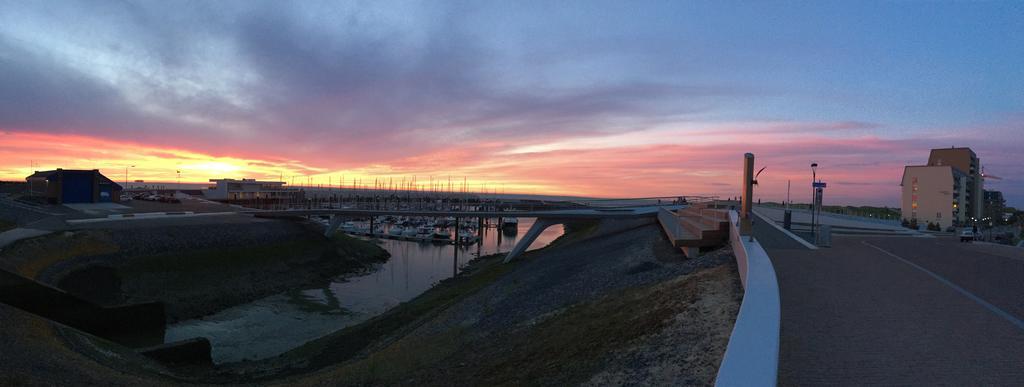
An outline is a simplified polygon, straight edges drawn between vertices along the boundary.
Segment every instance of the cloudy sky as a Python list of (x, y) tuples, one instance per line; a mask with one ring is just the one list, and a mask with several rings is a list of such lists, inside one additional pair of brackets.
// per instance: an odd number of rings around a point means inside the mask
[(827, 198), (836, 203), (897, 205), (902, 165), (925, 163), (930, 147), (969, 146), (979, 154), (987, 171), (1004, 179), (986, 181), (989, 188), (1004, 190), (1013, 205), (1024, 205), (1024, 2), (695, 2), (593, 1), (567, 2), (203, 1), (0, 1), (0, 179), (21, 180), (33, 169), (98, 168), (120, 181), (128, 165), (132, 180), (174, 181), (179, 170), (183, 181), (198, 182), (220, 177), (295, 178), (297, 183), (331, 184), (401, 179), (466, 181), (474, 189), (619, 197), (690, 194), (738, 195), (742, 154), (753, 151), (766, 169), (758, 193), (771, 201), (785, 198), (787, 180), (792, 182), (794, 200), (808, 200), (811, 161), (829, 184)]

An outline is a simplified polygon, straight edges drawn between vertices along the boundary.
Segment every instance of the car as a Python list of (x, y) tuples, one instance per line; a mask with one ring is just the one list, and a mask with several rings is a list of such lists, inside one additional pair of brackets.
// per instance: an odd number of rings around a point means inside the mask
[(959, 234), (961, 243), (962, 242), (971, 242), (976, 239), (975, 238), (975, 233), (970, 229), (962, 229)]

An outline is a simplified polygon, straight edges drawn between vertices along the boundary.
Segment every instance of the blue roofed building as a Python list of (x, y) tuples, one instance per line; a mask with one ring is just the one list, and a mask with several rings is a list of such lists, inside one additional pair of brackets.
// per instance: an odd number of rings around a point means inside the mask
[(120, 202), (122, 187), (96, 170), (68, 170), (58, 169), (48, 171), (37, 171), (26, 178), (31, 196), (42, 198), (52, 204), (83, 203)]

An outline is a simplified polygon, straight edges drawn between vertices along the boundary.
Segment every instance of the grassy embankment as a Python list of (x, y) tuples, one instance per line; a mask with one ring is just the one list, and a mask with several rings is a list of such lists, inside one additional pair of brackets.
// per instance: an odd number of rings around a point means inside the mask
[[(315, 257), (320, 259), (343, 258), (350, 258), (353, 266), (380, 260), (384, 251), (374, 244), (341, 234), (328, 239), (313, 234), (294, 239), (270, 243), (266, 245), (246, 247), (210, 248), (185, 252), (171, 252), (135, 257), (129, 260), (121, 271), (128, 275), (142, 275), (154, 273), (174, 273), (184, 275), (203, 275), (208, 274), (223, 275), (227, 272), (242, 270), (250, 270), (255, 267), (278, 265), (291, 256)], [(186, 282), (181, 286), (189, 286)]]
[(101, 232), (82, 232), (68, 233), (55, 233), (19, 241), (3, 250), (0, 256), (8, 269), (27, 278), (38, 279), (40, 273), (45, 269), (60, 262), (79, 257), (112, 254), (116, 253), (121, 249), (109, 239), (109, 234)]
[[(341, 274), (362, 271), (374, 263), (385, 261), (389, 255), (385, 250), (372, 243), (341, 235), (330, 238), (311, 232), (267, 241), (254, 246), (214, 247), (131, 255), (124, 254), (131, 248), (118, 245), (108, 230), (90, 230), (70, 233), (57, 233), (21, 241), (0, 253), (8, 268), (26, 277), (38, 279), (44, 270), (67, 260), (70, 266), (54, 277), (61, 278), (60, 286), (73, 293), (103, 303), (165, 301), (170, 322), (200, 316), (228, 307), (298, 287), (315, 285)], [(112, 269), (105, 272), (84, 269), (77, 262), (87, 262), (88, 267), (104, 267)], [(96, 281), (115, 282), (113, 286), (96, 286)]]
[[(291, 371), (296, 373), (327, 367), (323, 372), (295, 376), (286, 383), (317, 383), (325, 381), (340, 385), (387, 385), (415, 383), (430, 385), (506, 385), (529, 384), (542, 380), (547, 384), (579, 384), (603, 370), (608, 354), (642, 345), (645, 338), (671, 324), (683, 325), (681, 336), (673, 338), (691, 345), (679, 349), (691, 363), (686, 365), (687, 372), (698, 379), (712, 381), (735, 314), (740, 293), (734, 265), (725, 265), (666, 282), (632, 288), (591, 301), (569, 306), (555, 314), (538, 318), (539, 322), (527, 328), (481, 340), (475, 338), (471, 327), (455, 324), (443, 331), (430, 334), (406, 335), (442, 313), (445, 309), (516, 269), (519, 263), (501, 264), (502, 256), (489, 256), (478, 260), (462, 274), (379, 317), (313, 342), (287, 354), (292, 360), (303, 359), (309, 362)], [(567, 235), (560, 242), (565, 243), (581, 237), (584, 233)], [(731, 299), (735, 306), (725, 309), (718, 298)], [(672, 316), (686, 316), (686, 322), (677, 324)], [(707, 350), (718, 354), (709, 357)]]
[(3, 232), (12, 229), (16, 228), (18, 226), (13, 222), (11, 222), (6, 220), (0, 219), (0, 232)]
[[(305, 344), (284, 354), (280, 358), (272, 360), (275, 364), (269, 367), (264, 363), (258, 363), (258, 371), (248, 367), (230, 371), (228, 378), (236, 378), (235, 372), (245, 372), (248, 377), (257, 379), (274, 378), (302, 373), (345, 362), (372, 345), (395, 338), (442, 312), (448, 307), (494, 282), (517, 267), (518, 263), (542, 250), (571, 243), (585, 238), (597, 229), (598, 222), (577, 222), (566, 225), (564, 234), (544, 248), (525, 253), (518, 262), (503, 264), (504, 254), (494, 254), (474, 259), (455, 277), (447, 279), (415, 298), (399, 305), (379, 316)], [(422, 354), (430, 351), (426, 348), (420, 348)]]

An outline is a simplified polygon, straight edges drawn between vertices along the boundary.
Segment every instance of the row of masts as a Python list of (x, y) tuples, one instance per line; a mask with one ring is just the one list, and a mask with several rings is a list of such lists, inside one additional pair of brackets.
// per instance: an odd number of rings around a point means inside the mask
[(499, 195), (483, 196), (473, 193), (434, 191), (413, 191), (378, 189), (325, 188), (315, 187), (309, 188), (303, 187), (301, 195), (285, 197), (259, 197), (229, 200), (229, 203), (257, 209), (357, 209), (390, 210), (449, 211), (495, 211), (505, 207), (505, 202)]
[(397, 178), (392, 177), (368, 179), (352, 177), (350, 180), (346, 180), (344, 175), (339, 176), (336, 185), (333, 176), (327, 175), (328, 184), (316, 183), (314, 176), (305, 176), (306, 181), (303, 185), (300, 177), (298, 186), (296, 183), (296, 176), (292, 176), (289, 186), (299, 188), (325, 190), (335, 189), (340, 190), (371, 191), (378, 193), (390, 193), (395, 194), (400, 192), (410, 195), (419, 193), (436, 194), (444, 193), (449, 194), (476, 195), (505, 195), (505, 184), (490, 185), (489, 183), (479, 183), (474, 187), (468, 183), (467, 177), (463, 177), (462, 181), (454, 180), (450, 175), (445, 179), (436, 179), (431, 175), (426, 182), (420, 181), (417, 176)]

